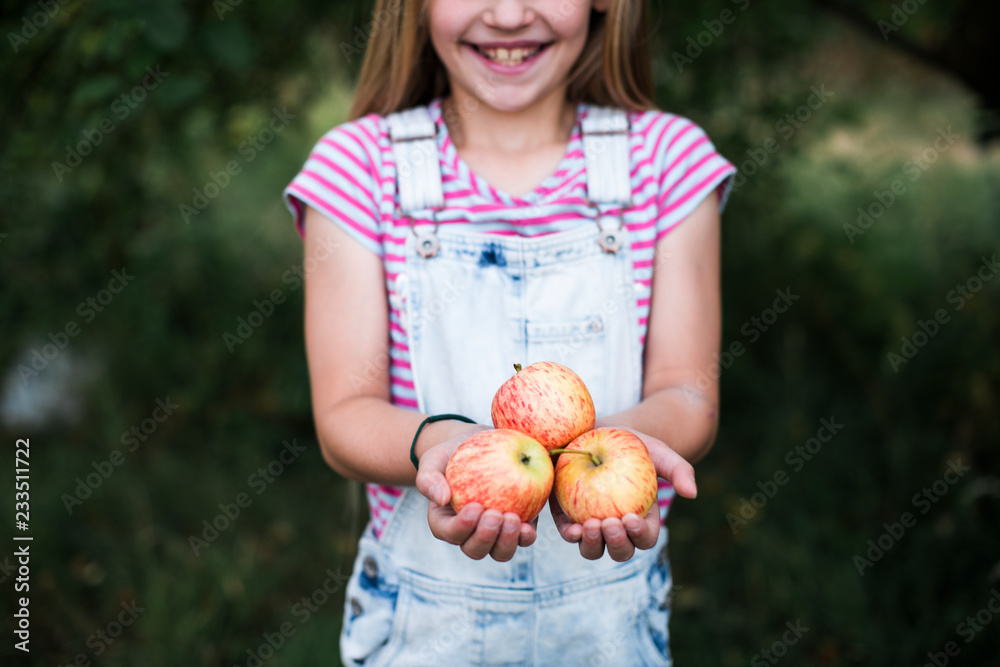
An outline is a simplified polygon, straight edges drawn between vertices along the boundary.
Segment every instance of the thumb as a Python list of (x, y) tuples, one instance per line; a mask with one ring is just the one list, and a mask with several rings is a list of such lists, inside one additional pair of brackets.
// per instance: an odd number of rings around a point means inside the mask
[(416, 478), (416, 487), (420, 493), (440, 506), (446, 506), (451, 498), (450, 490), (444, 474), (449, 457), (447, 451), (435, 451), (442, 449), (438, 447), (431, 447), (421, 458), (419, 462), (419, 468)]
[(694, 468), (688, 461), (664, 444), (663, 446), (648, 448), (658, 476), (663, 478), (670, 482), (680, 496), (693, 499), (697, 496), (697, 486), (694, 475)]

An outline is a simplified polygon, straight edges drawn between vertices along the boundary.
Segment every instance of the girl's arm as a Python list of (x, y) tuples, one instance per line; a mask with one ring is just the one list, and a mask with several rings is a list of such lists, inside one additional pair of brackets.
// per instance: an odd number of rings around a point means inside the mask
[[(413, 485), (415, 472), (407, 457), (409, 441), (425, 415), (393, 406), (390, 402), (388, 309), (383, 266), (381, 259), (349, 237), (341, 228), (309, 207), (305, 217), (305, 338), (316, 430), (324, 459), (335, 471), (350, 479), (398, 485)], [(438, 423), (435, 434), (454, 424)]]
[[(416, 429), (427, 415), (393, 406), (390, 401), (389, 318), (383, 261), (309, 206), (305, 218), (305, 335), (316, 432), (324, 459), (335, 471), (350, 479), (396, 485), (413, 485), (417, 477), (408, 453)], [(499, 560), (510, 560), (517, 546), (526, 546), (535, 540), (535, 526), (521, 523), (517, 516), (471, 504), (457, 516), (448, 505), (450, 497), (434, 475), (425, 473), (421, 491), (432, 499), (428, 519), (434, 536), (460, 546), (472, 558), (483, 558), (488, 554)], [(419, 458), (433, 447), (433, 458), (445, 460), (465, 438), (480, 427), (454, 421), (430, 423), (420, 434), (416, 451)]]
[[(721, 334), (720, 253), (720, 225), (717, 194), (709, 195), (690, 215), (656, 244), (651, 303), (645, 349), (643, 397), (639, 404), (627, 410), (597, 419), (597, 426), (618, 426), (634, 431), (646, 442), (659, 476), (671, 482), (679, 495), (693, 499), (697, 492), (691, 462), (699, 460), (712, 446), (718, 425), (718, 383), (710, 372), (719, 349)], [(584, 524), (573, 524), (553, 501), (553, 515), (565, 540), (580, 543), (581, 554), (588, 558), (600, 558), (606, 546), (611, 557), (619, 561), (631, 558), (636, 548), (649, 549), (656, 543), (660, 526), (658, 503), (643, 518), (631, 513), (621, 519), (589, 520)]]
[(655, 253), (651, 303), (645, 349), (643, 392), (642, 402), (632, 408), (598, 420), (598, 425), (617, 425), (627, 427), (660, 439), (687, 461), (696, 462), (706, 454), (713, 444), (718, 424), (718, 379), (712, 376), (720, 346), (721, 332), (720, 259), (720, 225), (717, 194), (712, 193), (683, 221), (658, 242)]

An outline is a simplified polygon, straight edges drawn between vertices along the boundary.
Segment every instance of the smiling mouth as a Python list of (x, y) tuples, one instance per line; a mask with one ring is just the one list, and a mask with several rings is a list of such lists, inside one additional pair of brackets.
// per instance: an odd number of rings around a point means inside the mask
[(489, 47), (472, 44), (470, 45), (481, 55), (492, 62), (503, 66), (514, 67), (534, 58), (549, 45), (545, 44), (527, 47)]

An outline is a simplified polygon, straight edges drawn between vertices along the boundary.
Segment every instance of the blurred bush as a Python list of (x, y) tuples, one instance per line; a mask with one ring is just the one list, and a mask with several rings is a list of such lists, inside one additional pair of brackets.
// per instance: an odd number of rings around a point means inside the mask
[[(286, 625), (294, 630), (265, 664), (335, 663), (343, 597), (320, 595), (325, 582), (347, 573), (366, 512), (361, 490), (326, 469), (313, 438), (301, 325), (301, 284), (294, 277), (301, 250), (279, 195), (319, 135), (344, 118), (370, 17), (369, 8), (341, 2), (265, 3), (94, 0), (88, 3), (15, 3), (1, 23), (12, 52), (0, 64), (8, 93), (0, 104), (5, 134), (0, 151), (0, 311), (2, 318), (0, 429), (6, 442), (30, 436), (32, 444), (32, 653), (27, 664), (69, 664), (79, 655), (108, 664), (249, 664)], [(743, 174), (724, 217), (724, 346), (741, 343), (744, 352), (722, 363), (723, 421), (715, 451), (699, 466), (700, 500), (678, 503), (670, 520), (675, 578), (673, 645), (678, 665), (743, 665), (779, 640), (787, 621), (811, 628), (788, 652), (788, 664), (915, 664), (957, 640), (964, 664), (982, 664), (999, 653), (1000, 623), (988, 625), (967, 643), (955, 626), (982, 608), (1000, 583), (998, 416), (1000, 281), (985, 281), (971, 298), (954, 296), (998, 250), (998, 152), (974, 141), (983, 119), (974, 96), (954, 82), (800, 2), (765, 5), (716, 1), (694, 7), (658, 4), (653, 33), (660, 104), (700, 122)], [(856, 560), (908, 510), (917, 522), (860, 576)], [(958, 460), (971, 468), (926, 511), (912, 500)], [(889, 360), (940, 310), (950, 317), (905, 364)], [(111, 645), (98, 637), (132, 598), (143, 612)], [(844, 427), (808, 461), (793, 452), (816, 435), (824, 418)], [(949, 128), (960, 136), (918, 173), (905, 167)], [(871, 210), (897, 180), (905, 190), (859, 235), (858, 209)], [(928, 5), (904, 29), (923, 38), (949, 17)], [(788, 479), (750, 518), (746, 503), (781, 470)], [(735, 17), (692, 58), (686, 50), (728, 8)], [(266, 481), (287, 440), (306, 450)], [(776, 289), (798, 296), (786, 313), (768, 321)], [(10, 582), (10, 547), (0, 549), (1, 577)], [(178, 406), (157, 422), (157, 400)], [(116, 294), (115, 271), (134, 277)], [(0, 495), (13, 497), (11, 479), (3, 477)], [(5, 608), (14, 608), (14, 592), (4, 586)], [(821, 104), (814, 89), (833, 92)]]

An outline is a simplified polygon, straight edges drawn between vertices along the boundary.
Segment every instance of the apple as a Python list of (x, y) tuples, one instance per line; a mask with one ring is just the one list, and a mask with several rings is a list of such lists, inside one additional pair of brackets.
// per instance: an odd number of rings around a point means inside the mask
[(582, 379), (569, 368), (554, 362), (544, 361), (530, 365), (522, 370), (521, 365), (515, 364), (516, 374), (503, 383), (494, 396), (491, 409), (493, 423), (496, 428), (510, 428), (529, 435), (550, 450), (564, 446), (578, 436), (593, 428), (595, 423), (595, 410), (592, 398)]
[(577, 523), (583, 523), (590, 518), (622, 517), (631, 512), (643, 518), (657, 500), (657, 475), (647, 447), (640, 438), (628, 430), (616, 428), (599, 428), (587, 432), (570, 442), (565, 449), (553, 450), (549, 454), (559, 454), (555, 467), (554, 491), (558, 502), (568, 517)]
[(549, 497), (553, 483), (554, 469), (549, 453), (540, 443), (524, 433), (508, 429), (492, 429), (478, 432), (462, 443), (456, 450), (448, 462), (445, 473), (446, 480), (451, 490), (451, 504), (457, 513), (466, 505), (475, 502), (480, 503), (483, 508), (515, 513), (525, 522), (529, 522), (539, 514)]

